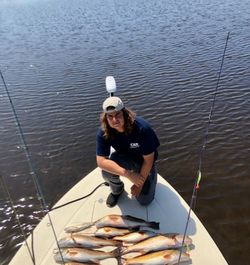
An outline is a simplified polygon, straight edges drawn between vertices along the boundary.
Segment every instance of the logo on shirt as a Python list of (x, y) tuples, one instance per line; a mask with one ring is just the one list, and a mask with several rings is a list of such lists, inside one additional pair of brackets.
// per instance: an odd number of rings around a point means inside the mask
[(138, 148), (139, 148), (139, 143), (130, 143), (130, 147), (131, 149)]

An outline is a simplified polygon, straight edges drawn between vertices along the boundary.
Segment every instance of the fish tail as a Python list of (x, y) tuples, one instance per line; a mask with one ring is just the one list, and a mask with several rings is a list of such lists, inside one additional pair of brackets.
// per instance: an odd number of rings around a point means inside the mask
[(122, 246), (119, 248), (120, 254), (121, 257), (123, 255), (126, 254), (127, 248), (126, 246)]
[(117, 259), (117, 264), (120, 265), (127, 265), (127, 264), (126, 260), (120, 257), (118, 258)]
[(118, 247), (122, 247), (123, 246), (123, 242), (118, 240), (111, 240), (113, 241), (115, 246)]
[(159, 230), (159, 222), (147, 222), (148, 227), (153, 228), (151, 229)]
[(117, 265), (127, 265), (128, 264), (126, 259), (125, 259), (119, 255), (120, 256), (116, 257), (117, 261)]
[(141, 226), (139, 224), (138, 226), (130, 227), (127, 229), (131, 232), (136, 232), (140, 230)]
[(119, 247), (117, 248), (112, 251), (111, 252), (112, 256), (115, 258), (117, 258), (117, 261), (121, 256), (120, 248)]

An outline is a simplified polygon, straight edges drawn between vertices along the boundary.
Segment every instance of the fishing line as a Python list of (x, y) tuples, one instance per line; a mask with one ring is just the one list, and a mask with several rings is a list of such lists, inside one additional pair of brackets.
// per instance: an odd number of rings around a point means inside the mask
[(15, 218), (19, 228), (20, 228), (21, 233), (24, 239), (26, 245), (28, 249), (28, 252), (32, 261), (33, 264), (35, 264), (35, 258), (33, 248), (32, 246), (30, 250), (30, 248), (27, 242), (27, 238), (25, 234), (24, 229), (22, 227), (19, 216), (15, 208), (14, 203), (12, 199), (9, 191), (6, 184), (5, 180), (1, 174), (0, 176), (1, 184), (5, 193), (7, 194), (8, 199), (10, 203), (11, 208), (14, 213)]
[(15, 123), (18, 129), (20, 138), (22, 144), (21, 147), (25, 152), (26, 157), (31, 171), (30, 173), (32, 177), (32, 179), (36, 188), (37, 196), (39, 200), (40, 204), (41, 207), (43, 211), (43, 215), (45, 215), (44, 209), (46, 211), (47, 211), (47, 207), (45, 201), (44, 202), (42, 191), (38, 182), (37, 178), (36, 171), (33, 164), (31, 159), (31, 155), (25, 140), (24, 134), (22, 128), (20, 124), (19, 119), (17, 114), (13, 103), (8, 89), (4, 78), (1, 69), (0, 71), (0, 75), (6, 91), (11, 107), (15, 119)]
[(38, 199), (44, 216), (47, 214), (53, 233), (55, 239), (61, 256), (62, 258), (62, 254), (59, 246), (58, 241), (56, 234), (49, 211), (47, 204), (38, 180), (38, 176), (32, 161), (32, 157), (25, 139), (23, 131), (16, 111), (13, 103), (7, 86), (3, 75), (1, 69), (0, 71), (0, 75), (5, 88), (6, 93), (8, 97), (15, 120), (16, 125), (18, 129), (19, 134), (22, 145), (22, 147), (25, 152), (26, 157), (27, 159), (30, 170), (30, 174), (32, 178), (34, 185), (36, 189)]
[(202, 158), (203, 158), (207, 142), (209, 130), (211, 122), (211, 120), (215, 104), (216, 97), (218, 93), (218, 89), (222, 71), (225, 56), (228, 42), (229, 38), (230, 32), (228, 32), (225, 45), (223, 54), (219, 71), (219, 73), (216, 86), (212, 103), (209, 114), (208, 121), (205, 133), (204, 142), (202, 146), (201, 151), (199, 156), (198, 171), (193, 190), (191, 198), (187, 220), (186, 222), (185, 229), (179, 256), (177, 265), (181, 264), (180, 263), (180, 261), (183, 250), (185, 237), (186, 237), (188, 225), (189, 223), (191, 212), (196, 201), (198, 189), (199, 189), (199, 184), (201, 180), (202, 176), (201, 172), (202, 164)]

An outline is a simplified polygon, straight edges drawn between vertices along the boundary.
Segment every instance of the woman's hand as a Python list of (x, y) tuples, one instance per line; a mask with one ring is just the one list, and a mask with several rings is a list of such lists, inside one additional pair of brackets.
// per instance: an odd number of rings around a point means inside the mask
[(132, 183), (139, 187), (142, 186), (143, 186), (143, 185), (145, 181), (144, 177), (138, 173), (130, 170), (126, 170), (124, 176), (125, 177), (129, 179)]
[(134, 196), (138, 196), (140, 193), (143, 187), (144, 183), (146, 179), (146, 178), (141, 175), (141, 174), (131, 171), (128, 171), (128, 169), (125, 175), (127, 175), (124, 177), (127, 177), (133, 184), (131, 188), (131, 194)]
[(132, 184), (131, 190), (131, 194), (136, 197), (137, 196), (140, 194), (142, 189), (143, 185), (141, 186), (137, 186), (134, 184), (133, 186)]

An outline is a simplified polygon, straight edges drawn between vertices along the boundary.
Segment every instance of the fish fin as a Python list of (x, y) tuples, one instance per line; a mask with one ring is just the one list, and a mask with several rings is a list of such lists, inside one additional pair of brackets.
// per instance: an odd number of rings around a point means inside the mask
[(143, 219), (131, 216), (132, 215), (124, 215), (125, 218), (129, 220), (134, 221), (140, 222), (143, 224), (140, 226), (144, 226), (143, 223), (146, 223), (148, 227), (158, 230), (159, 230), (159, 222), (148, 222)]
[(120, 265), (127, 265), (127, 264), (126, 260), (120, 257), (118, 257), (117, 260), (117, 264)]
[(112, 251), (111, 252), (111, 253), (115, 259), (116, 258), (119, 259), (121, 255), (120, 247), (117, 248)]
[(61, 252), (60, 251), (58, 248), (54, 248), (53, 250), (53, 254), (55, 254), (55, 255)]
[(123, 245), (123, 247), (122, 245), (119, 249), (120, 253), (119, 252), (120, 256), (121, 256), (125, 254), (126, 254), (127, 247)]
[(119, 247), (123, 246), (123, 242), (118, 240), (110, 239), (114, 242), (115, 246)]
[(157, 230), (159, 230), (160, 226), (159, 228), (159, 222), (147, 222), (147, 225), (151, 228)]
[(65, 228), (64, 231), (67, 233), (73, 233), (81, 231), (88, 228), (92, 226), (94, 224), (91, 222), (87, 222), (85, 223), (80, 224), (76, 225), (73, 225)]
[(94, 226), (96, 225), (91, 225), (91, 226), (86, 228), (83, 230), (78, 232), (74, 232), (73, 235), (82, 235), (95, 236), (95, 234), (97, 230), (98, 229)]
[(131, 232), (135, 232), (139, 231), (141, 227), (140, 226), (136, 226), (134, 227), (130, 227), (127, 229)]
[(127, 247), (133, 245), (133, 243), (129, 243), (122, 241), (120, 242), (122, 242), (122, 246), (125, 247)]
[(141, 223), (147, 222), (145, 220), (140, 218), (134, 217), (130, 215), (124, 215), (122, 216), (131, 221), (143, 222)]
[(173, 238), (177, 236), (178, 235), (180, 234), (176, 233), (162, 233), (163, 236), (165, 236)]
[(145, 225), (147, 226), (154, 229), (159, 230), (159, 222), (148, 222), (143, 219), (131, 216), (132, 215), (123, 215), (123, 217), (130, 221), (138, 222), (142, 224), (140, 225), (141, 227), (146, 226), (143, 224), (147, 224)]

